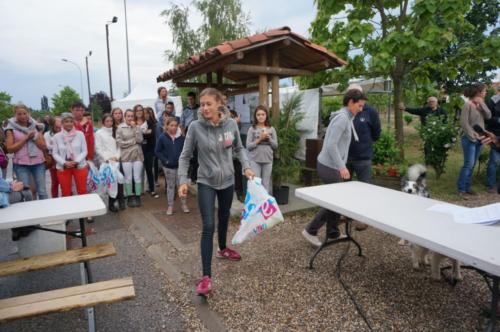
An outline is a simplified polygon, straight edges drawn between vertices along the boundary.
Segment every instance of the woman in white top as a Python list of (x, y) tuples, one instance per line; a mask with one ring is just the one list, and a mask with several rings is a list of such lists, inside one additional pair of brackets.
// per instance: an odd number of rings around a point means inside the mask
[[(95, 151), (100, 164), (107, 163), (118, 163), (120, 159), (120, 150), (117, 145), (115, 137), (114, 123), (113, 116), (106, 114), (101, 118), (102, 126), (95, 134)], [(115, 205), (117, 199), (119, 203), (120, 209), (125, 209), (125, 204), (123, 194), (123, 188), (119, 188), (117, 196), (113, 197), (109, 196), (109, 210), (112, 212), (119, 212)]]
[(72, 195), (72, 180), (74, 179), (76, 188), (78, 195), (87, 194), (87, 189), (86, 182), (88, 173), (88, 169), (86, 161), (87, 151), (87, 147), (85, 137), (81, 131), (77, 131), (74, 126), (74, 119), (72, 113), (64, 113), (61, 115), (62, 123), (62, 131), (53, 136), (52, 147), (52, 154), (56, 162), (57, 175), (61, 188), (63, 197)]
[[(53, 139), (54, 135), (61, 131), (62, 124), (60, 116), (55, 117), (50, 119), (49, 124), (50, 129), (46, 133), (45, 131), (44, 137), (48, 151), (49, 155), (52, 155), (52, 151)], [(55, 163), (49, 170), (51, 179), (51, 198), (55, 198), (59, 196), (59, 182), (57, 176), (57, 171)]]

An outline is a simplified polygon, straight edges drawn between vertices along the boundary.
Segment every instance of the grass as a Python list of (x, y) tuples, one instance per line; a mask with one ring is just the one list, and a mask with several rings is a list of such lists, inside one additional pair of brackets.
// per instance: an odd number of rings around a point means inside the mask
[[(457, 182), (460, 170), (463, 164), (463, 153), (459, 138), (457, 142), (449, 152), (448, 158), (446, 164), (445, 171), (438, 180), (436, 174), (433, 168), (429, 167), (427, 171), (427, 183), (431, 197), (446, 201), (457, 199)], [(409, 126), (404, 125), (404, 143), (405, 159), (409, 165), (420, 163), (424, 164), (424, 157), (422, 143), (416, 127), (419, 123), (419, 119), (415, 119)], [(489, 148), (483, 148), (482, 152), (485, 156), (481, 158), (486, 161), (476, 164), (472, 181), (472, 189), (477, 192), (484, 192), (485, 188), (487, 157), (489, 153)], [(481, 169), (478, 175), (478, 167)]]
[[(457, 182), (459, 173), (463, 163), (463, 154), (459, 138), (449, 153), (444, 172), (438, 180), (436, 174), (433, 168), (428, 167), (427, 174), (427, 184), (431, 197), (437, 199), (447, 201), (457, 200)], [(418, 163), (425, 164), (421, 139), (416, 127), (420, 124), (419, 117), (413, 116), (414, 118), (410, 125), (404, 125), (404, 142), (405, 160), (409, 166)], [(483, 148), (482, 154), (485, 155), (481, 158), (486, 161), (476, 164), (472, 181), (472, 189), (479, 193), (485, 191), (487, 156), (489, 153), (489, 148)], [(380, 117), (382, 122), (383, 130), (388, 128), (387, 115), (381, 112)], [(300, 180), (299, 174), (293, 176), (289, 182), (299, 185), (303, 185)], [(321, 183), (316, 174), (313, 183), (316, 184)], [(391, 118), (391, 127), (393, 127), (393, 118)], [(478, 175), (478, 167), (481, 169)]]

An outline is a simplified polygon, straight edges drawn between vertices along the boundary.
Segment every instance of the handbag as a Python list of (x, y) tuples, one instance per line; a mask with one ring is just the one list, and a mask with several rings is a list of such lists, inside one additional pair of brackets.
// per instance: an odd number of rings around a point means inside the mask
[(46, 150), (44, 151), (45, 167), (46, 169), (50, 169), (54, 167), (55, 163), (55, 161), (52, 155)]
[(0, 148), (0, 168), (3, 169), (7, 168), (8, 164), (8, 158), (1, 147)]

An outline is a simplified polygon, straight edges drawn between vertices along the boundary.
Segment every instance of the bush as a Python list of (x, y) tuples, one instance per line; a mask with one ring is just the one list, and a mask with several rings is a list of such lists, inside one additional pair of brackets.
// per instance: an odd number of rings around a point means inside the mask
[(448, 157), (448, 153), (457, 139), (459, 128), (453, 121), (448, 121), (443, 117), (435, 116), (428, 118), (426, 126), (419, 126), (419, 132), (423, 142), (425, 155), (425, 160), (426, 164), (434, 168), (438, 179), (444, 173), (446, 161)]
[(413, 117), (410, 115), (407, 114), (403, 116), (403, 118), (407, 126), (409, 126), (413, 120)]
[(302, 94), (293, 94), (291, 97), (283, 102), (281, 113), (278, 119), (272, 119), (272, 123), (277, 133), (278, 145), (278, 149), (275, 153), (275, 158), (273, 162), (272, 179), (273, 177), (273, 186), (278, 187), (282, 185), (282, 183), (286, 181), (300, 170), (300, 162), (294, 157), (300, 147), (300, 133), (296, 125), (303, 119), (304, 115), (300, 110), (302, 99)]
[(376, 142), (373, 147), (374, 149), (374, 153), (372, 161), (374, 165), (381, 164), (395, 164), (399, 162), (400, 158), (399, 151), (397, 147), (395, 137), (393, 133), (389, 131), (382, 131), (380, 138)]

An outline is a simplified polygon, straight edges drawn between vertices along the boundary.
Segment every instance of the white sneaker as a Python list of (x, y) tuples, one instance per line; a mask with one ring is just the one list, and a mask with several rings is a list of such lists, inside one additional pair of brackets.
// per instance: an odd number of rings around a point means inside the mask
[(166, 213), (168, 216), (173, 215), (173, 207), (169, 206), (167, 209), (167, 212)]
[(312, 235), (307, 232), (308, 231), (304, 229), (302, 232), (302, 234), (306, 240), (314, 246), (318, 247), (322, 244), (318, 237), (319, 236)]
[(190, 213), (190, 211), (187, 205), (188, 204), (183, 204), (182, 203), (181, 208), (184, 213)]

